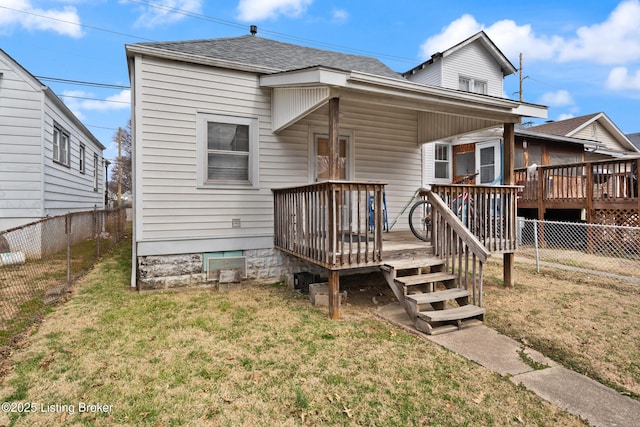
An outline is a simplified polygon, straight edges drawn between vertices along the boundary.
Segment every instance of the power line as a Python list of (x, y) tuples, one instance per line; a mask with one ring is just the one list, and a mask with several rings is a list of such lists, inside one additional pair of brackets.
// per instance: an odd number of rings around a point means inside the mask
[(38, 17), (40, 18), (52, 20), (67, 24), (78, 26), (84, 28), (105, 32), (117, 35), (128, 37), (151, 42), (156, 42), (156, 40), (149, 39), (137, 36), (103, 28), (98, 27), (74, 22), (39, 14), (32, 12), (0, 5), (0, 7), (5, 9)]
[(118, 103), (125, 104), (129, 105), (131, 103), (128, 101), (120, 101), (116, 100), (102, 99), (87, 97), (76, 96), (72, 95), (68, 95), (62, 94), (63, 95), (58, 95), (59, 97), (68, 98), (80, 99), (98, 101), (105, 102)]
[(124, 90), (126, 89), (130, 89), (130, 86), (112, 84), (91, 82), (75, 80), (64, 79), (60, 78), (49, 77), (39, 76), (34, 76), (40, 80), (71, 84), (76, 85), (85, 86), (89, 86), (105, 88), (116, 89), (120, 89)]
[[(411, 59), (377, 52), (328, 43), (286, 34), (261, 28), (260, 32), (286, 39), (329, 48), (337, 49), (343, 51), (372, 55), (409, 63), (414, 64), (416, 62), (414, 58)], [(172, 12), (195, 18), (230, 26), (235, 28), (246, 29), (248, 25), (225, 20), (172, 7), (141, 0), (129, 0), (130, 2), (139, 4), (165, 11)]]
[[(382, 53), (333, 44), (286, 34), (266, 29), (261, 29), (262, 32), (276, 36), (281, 38), (310, 44), (327, 48), (331, 48), (340, 50), (344, 52), (350, 52), (370, 55), (414, 64), (416, 60)], [(247, 25), (231, 21), (221, 19), (180, 9), (140, 0), (128, 0), (132, 3), (136, 3), (161, 10), (168, 11), (190, 17), (204, 20), (240, 29), (246, 29)], [(129, 34), (85, 24), (69, 21), (32, 12), (8, 7), (0, 5), (1, 8), (42, 18), (56, 21), (85, 28), (150, 42), (157, 42), (157, 40), (150, 39), (139, 36)]]

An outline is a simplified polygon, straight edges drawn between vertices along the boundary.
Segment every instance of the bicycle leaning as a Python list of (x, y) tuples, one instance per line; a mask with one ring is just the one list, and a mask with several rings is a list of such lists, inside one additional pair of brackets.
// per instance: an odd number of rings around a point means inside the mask
[[(432, 210), (430, 202), (426, 199), (421, 199), (414, 203), (409, 212), (409, 226), (413, 235), (420, 240), (428, 242), (431, 241), (432, 227)], [(473, 198), (469, 196), (469, 193), (465, 191), (456, 196), (450, 205), (453, 211), (467, 227), (476, 228), (475, 211)], [(472, 180), (479, 173), (474, 173), (462, 177), (454, 182), (454, 184), (463, 184)]]

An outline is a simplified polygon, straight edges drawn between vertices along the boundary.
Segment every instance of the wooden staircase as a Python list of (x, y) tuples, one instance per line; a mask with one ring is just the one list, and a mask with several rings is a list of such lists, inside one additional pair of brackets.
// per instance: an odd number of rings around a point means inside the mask
[(380, 268), (385, 278), (398, 300), (402, 303), (417, 329), (428, 334), (435, 334), (453, 331), (464, 327), (483, 323), (485, 309), (470, 303), (470, 291), (458, 286), (458, 276), (444, 271), (444, 260), (432, 255), (414, 256), (408, 258), (400, 258), (387, 260)]

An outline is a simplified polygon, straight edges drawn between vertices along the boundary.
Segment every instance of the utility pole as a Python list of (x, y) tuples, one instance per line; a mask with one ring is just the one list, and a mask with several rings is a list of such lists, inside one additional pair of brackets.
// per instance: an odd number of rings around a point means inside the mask
[(118, 143), (118, 159), (117, 163), (118, 169), (118, 207), (121, 207), (122, 194), (121, 190), (122, 180), (122, 160), (121, 156), (122, 134), (122, 130), (119, 126), (118, 131), (118, 137), (117, 135)]
[(519, 58), (519, 101), (522, 102), (523, 100), (523, 57), (522, 53), (520, 53)]

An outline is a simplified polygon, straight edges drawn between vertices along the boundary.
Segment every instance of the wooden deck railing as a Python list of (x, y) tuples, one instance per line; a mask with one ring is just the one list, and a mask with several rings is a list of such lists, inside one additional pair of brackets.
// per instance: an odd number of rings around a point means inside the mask
[(473, 304), (482, 306), (483, 266), (490, 253), (466, 226), (443, 199), (433, 191), (428, 191), (425, 195), (428, 199), (432, 207), (433, 223), (433, 237), (432, 242), (436, 256), (443, 258), (446, 271), (457, 276), (457, 286), (470, 291)]
[(514, 252), (517, 248), (516, 220), (517, 212), (517, 193), (520, 187), (516, 186), (490, 186), (464, 185), (437, 185), (432, 186), (432, 192), (438, 194), (440, 198), (451, 211), (491, 253), (505, 253)]
[(274, 189), (274, 244), (276, 248), (332, 270), (379, 265), (382, 259), (383, 197), (384, 183), (340, 181), (323, 182), (290, 188)]
[(585, 162), (564, 165), (542, 166), (530, 170), (524, 169), (516, 169), (515, 174), (516, 183), (524, 187), (519, 195), (519, 203), (521, 207), (536, 207), (544, 209), (580, 208), (609, 209), (638, 207), (638, 171), (640, 163), (640, 159), (616, 159), (607, 161)]

